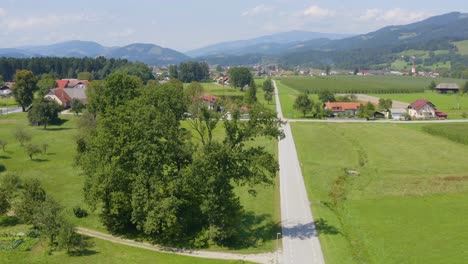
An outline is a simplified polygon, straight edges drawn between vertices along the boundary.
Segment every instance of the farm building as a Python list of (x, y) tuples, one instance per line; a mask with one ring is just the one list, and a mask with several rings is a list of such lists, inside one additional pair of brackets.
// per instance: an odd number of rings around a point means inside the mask
[(0, 95), (10, 95), (11, 93), (11, 88), (13, 87), (14, 83), (15, 82), (5, 82), (0, 88)]
[(335, 116), (340, 115), (338, 114), (349, 115), (354, 116), (358, 110), (361, 105), (361, 103), (357, 102), (328, 102), (324, 104), (324, 109), (327, 109), (332, 111)]
[(385, 115), (387, 119), (390, 119), (390, 113), (391, 115), (391, 119), (396, 120), (403, 120), (406, 113), (408, 113), (408, 109), (402, 108), (392, 108), (388, 110), (387, 110)]
[(457, 93), (459, 92), (460, 88), (457, 84), (453, 83), (441, 83), (435, 88), (438, 93), (442, 94), (446, 94), (450, 92)]
[(428, 101), (424, 99), (419, 99), (414, 102), (408, 106), (408, 114), (413, 118), (447, 118), (447, 114), (444, 113), (436, 109), (435, 105)]

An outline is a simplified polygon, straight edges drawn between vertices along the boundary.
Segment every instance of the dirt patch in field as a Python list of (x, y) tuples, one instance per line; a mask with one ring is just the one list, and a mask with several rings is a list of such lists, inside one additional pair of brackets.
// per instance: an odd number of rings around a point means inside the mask
[(18, 122), (15, 120), (11, 119), (7, 119), (5, 120), (0, 120), (0, 124), (15, 124)]
[(458, 181), (456, 182), (464, 181), (468, 181), (468, 175), (466, 176), (448, 176), (440, 178), (441, 180), (446, 181)]

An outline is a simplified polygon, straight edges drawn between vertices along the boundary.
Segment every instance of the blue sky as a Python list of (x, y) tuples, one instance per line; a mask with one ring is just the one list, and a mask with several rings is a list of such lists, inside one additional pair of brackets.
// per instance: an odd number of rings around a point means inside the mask
[(302, 30), (332, 33), (366, 33), (388, 25), (405, 24), (421, 20), (428, 17), (454, 11), (468, 12), (466, 0), (425, 1), (417, 0), (368, 1), (318, 0), (314, 1), (294, 0), (247, 1), (239, 0), (164, 0), (135, 0), (131, 1), (109, 0), (0, 0), (0, 48), (53, 43), (68, 40), (88, 40), (95, 41), (107, 46), (124, 45), (138, 42), (155, 44), (184, 51), (219, 42), (250, 38), (273, 33), (294, 30)]

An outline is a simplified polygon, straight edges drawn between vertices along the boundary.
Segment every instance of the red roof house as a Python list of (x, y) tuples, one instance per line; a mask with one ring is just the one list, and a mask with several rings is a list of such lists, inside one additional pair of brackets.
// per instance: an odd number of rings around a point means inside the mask
[(408, 114), (413, 118), (421, 119), (436, 118), (436, 117), (443, 118), (447, 118), (447, 114), (444, 113), (436, 109), (435, 105), (428, 101), (428, 100), (423, 99), (419, 99), (411, 103), (408, 107)]

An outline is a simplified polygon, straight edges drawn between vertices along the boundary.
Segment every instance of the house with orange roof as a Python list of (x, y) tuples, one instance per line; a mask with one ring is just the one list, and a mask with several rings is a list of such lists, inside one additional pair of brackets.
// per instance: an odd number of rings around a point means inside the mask
[(350, 116), (355, 116), (359, 108), (362, 104), (363, 103), (357, 102), (326, 102), (328, 103), (324, 103), (324, 109), (332, 111), (334, 116), (338, 116), (340, 114), (347, 116), (352, 115)]

